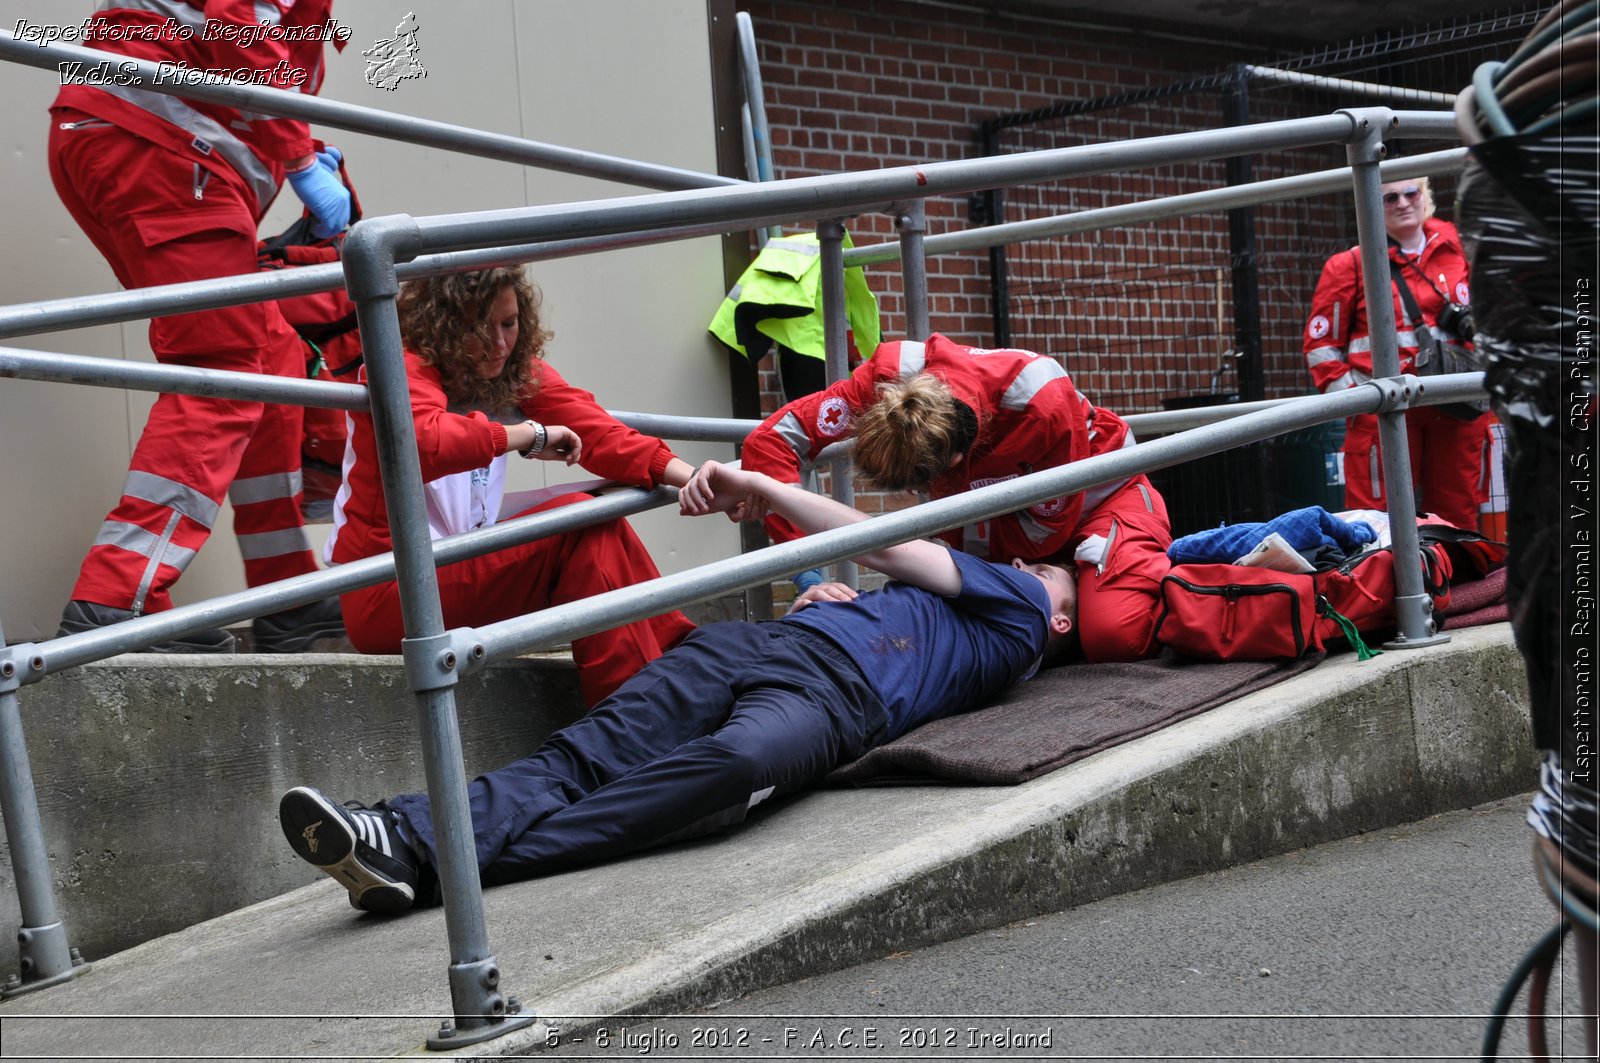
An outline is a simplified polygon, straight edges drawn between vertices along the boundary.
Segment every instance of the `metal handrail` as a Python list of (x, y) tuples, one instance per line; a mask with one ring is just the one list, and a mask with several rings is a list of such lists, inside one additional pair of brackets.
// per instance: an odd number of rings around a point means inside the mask
[[(225, 105), (249, 112), (298, 119), (302, 121), (455, 152), (651, 188), (682, 189), (744, 184), (737, 179), (643, 162), (359, 106), (292, 91), (240, 83), (224, 78), (172, 77), (156, 62), (121, 55), (117, 57), (119, 85)], [(12, 31), (0, 29), (0, 59), (57, 72), (75, 63), (91, 68), (106, 59), (106, 51), (55, 42), (43, 44), (19, 40)]]
[[(1375, 381), (1362, 386), (1234, 416), (1230, 420), (989, 487), (480, 629), (444, 628), (436, 572), (442, 554), (472, 556), (548, 530), (542, 519), (583, 521), (604, 506), (648, 508), (671, 500), (671, 488), (599, 500), (526, 520), (436, 543), (428, 537), (395, 304), (400, 272), (423, 253), (507, 255), (506, 241), (530, 242), (519, 251), (565, 244), (568, 254), (599, 247), (608, 238), (643, 244), (705, 232), (843, 215), (919, 202), (931, 196), (1126, 169), (1343, 141), (1350, 155), (1364, 255), (1371, 256), (1382, 140), (1390, 135), (1455, 136), (1450, 114), (1369, 108), (1320, 117), (976, 160), (962, 160), (752, 185), (444, 126), (259, 87), (185, 84), (182, 94), (407, 140), (615, 179), (618, 171), (683, 190), (617, 199), (416, 218), (400, 215), (363, 220), (348, 235), (341, 272), (357, 308), (370, 383), (364, 399), (377, 425), (383, 482), (395, 538), (395, 553), (134, 621), (111, 629), (0, 650), (0, 740), (21, 751), (16, 692), (24, 682), (100, 653), (129, 630), (148, 642), (201, 618), (242, 617), (322, 596), (331, 588), (397, 578), (407, 623), (404, 658), (421, 720), (423, 761), (439, 834), (438, 869), (444, 889), (451, 995), (459, 1028), (477, 1033), (506, 1020), (497, 962), (489, 948), (474, 860), (453, 688), (461, 676), (500, 656), (612, 626), (710, 595), (995, 515), (1112, 480), (1343, 416), (1379, 411), (1388, 445), (1407, 405), (1424, 400), (1424, 384), (1399, 375), (1392, 320), (1374, 319)], [(303, 382), (238, 381), (226, 375), (187, 377), (183, 385), (260, 394), (273, 393), (348, 409), (356, 396)], [(104, 53), (62, 45), (34, 49), (0, 30), (0, 56), (39, 66), (101, 58)], [(96, 376), (102, 367), (86, 363), (45, 365), (53, 356), (7, 351), (12, 374), (54, 372)], [(1481, 390), (1481, 375), (1429, 384), (1436, 402)], [(1397, 552), (1411, 526), (1408, 491), (1390, 493)], [(8, 829), (26, 753), (22, 769), (3, 772)], [(236, 299), (247, 278), (215, 282), (207, 298)], [(1397, 568), (1403, 634), (1415, 626), (1403, 607), (1410, 588)], [(143, 367), (119, 379), (147, 384), (169, 375)], [(30, 325), (67, 313), (58, 305), (33, 309)], [(141, 304), (133, 292), (114, 311), (151, 306), (170, 291)], [(56, 921), (45, 934), (64, 956), (64, 932)], [(1409, 481), (1409, 466), (1385, 466), (1393, 484)], [(49, 919), (51, 910), (25, 902), (25, 919)], [(77, 309), (76, 322), (113, 304), (107, 301)], [(270, 286), (249, 278), (251, 299)], [(0, 322), (18, 328), (26, 312)], [(303, 273), (283, 285), (312, 283)]]
[[(1202, 213), (1227, 210), (1347, 190), (1354, 172), (1349, 167), (1265, 180), (1048, 217), (999, 224), (925, 237), (925, 254), (934, 255), (982, 249), (1029, 240), (1087, 232)], [(1467, 162), (1467, 148), (1457, 148), (1382, 162), (1379, 167), (1385, 182), (1460, 171)], [(881, 243), (845, 249), (845, 266), (857, 266), (897, 260), (902, 256), (900, 243)]]
[[(140, 319), (182, 310), (186, 312), (334, 291), (345, 286), (341, 265), (332, 263), (292, 269), (147, 287), (132, 290), (0, 306), (0, 339)], [(1335, 191), (1347, 186), (1353, 170), (1343, 168), (1121, 205), (924, 237), (922, 242), (927, 255), (956, 253), (1016, 242), (1272, 202)], [(395, 267), (400, 280), (551, 259), (658, 242), (664, 231), (651, 232), (624, 232), (598, 238), (578, 238), (421, 256)], [(1466, 164), (1464, 147), (1384, 162), (1380, 168), (1386, 180), (1453, 172)], [(846, 267), (899, 260), (903, 242), (857, 246), (843, 251)], [(723, 222), (710, 222), (672, 230), (676, 240), (727, 232)]]
[(1399, 381), (1375, 381), (1335, 393), (1289, 399), (1165, 437), (908, 508), (624, 588), (484, 626), (455, 629), (441, 653), (453, 655), (465, 672), (477, 671), (487, 663), (648, 617), (687, 604), (973, 523), (1133, 476), (1331, 421), (1381, 410), (1403, 392), (1409, 405), (1435, 405), (1482, 394), (1482, 372), (1427, 379), (1405, 376)]

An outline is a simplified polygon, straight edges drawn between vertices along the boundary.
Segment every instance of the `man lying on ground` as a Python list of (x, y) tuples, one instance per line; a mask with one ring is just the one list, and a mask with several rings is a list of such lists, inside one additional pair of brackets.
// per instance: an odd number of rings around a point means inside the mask
[[(879, 550), (858, 560), (892, 578), (883, 589), (859, 594), (836, 583), (814, 588), (781, 621), (720, 623), (697, 629), (606, 698), (587, 716), (550, 736), (533, 754), (472, 781), (469, 796), (480, 877), (485, 886), (552, 873), (739, 823), (757, 803), (811, 786), (835, 767), (930, 720), (979, 707), (1004, 688), (1031, 675), (1044, 653), (1072, 637), (1077, 590), (1071, 569), (1039, 563), (999, 565), (923, 540)], [(280, 800), (280, 821), (289, 843), (302, 858), (345, 885), (356, 908), (395, 916), (436, 893), (434, 825), (427, 794), (406, 794), (371, 807), (340, 804), (312, 787), (295, 787)], [(684, 515), (776, 513), (810, 534), (868, 519), (852, 508), (762, 475), (707, 462), (679, 492)]]

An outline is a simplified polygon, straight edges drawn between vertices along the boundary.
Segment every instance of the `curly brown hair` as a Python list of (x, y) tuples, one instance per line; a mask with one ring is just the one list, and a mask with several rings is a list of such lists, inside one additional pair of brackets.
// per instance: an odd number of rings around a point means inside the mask
[[(440, 371), (447, 398), (454, 404), (469, 404), (497, 410), (513, 406), (530, 391), (536, 362), (542, 359), (551, 333), (541, 327), (539, 309), (543, 295), (526, 277), (521, 267), (498, 268), (424, 278), (403, 284), (397, 303), (405, 346)], [(480, 376), (478, 365), (481, 351), (492, 347), (492, 323), (488, 319), (494, 301), (507, 286), (516, 292), (519, 331), (516, 345), (499, 377), (488, 379)], [(464, 342), (476, 337), (477, 346)]]
[(956, 398), (942, 380), (924, 371), (903, 382), (883, 382), (877, 386), (877, 401), (860, 415), (856, 423), (854, 461), (858, 472), (872, 485), (886, 491), (925, 490), (950, 468), (953, 458), (971, 451), (977, 434), (977, 418), (970, 406)]

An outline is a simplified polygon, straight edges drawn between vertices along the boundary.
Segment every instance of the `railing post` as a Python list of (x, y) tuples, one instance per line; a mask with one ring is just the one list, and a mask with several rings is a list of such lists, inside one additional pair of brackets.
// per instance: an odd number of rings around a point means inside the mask
[(1346, 150), (1352, 168), (1363, 278), (1375, 382), (1388, 381), (1385, 407), (1377, 414), (1395, 573), (1397, 635), (1386, 648), (1415, 648), (1449, 641), (1449, 637), (1438, 632), (1431, 616), (1432, 602), (1423, 589), (1412, 472), (1405, 418), (1411, 390), (1401, 381), (1379, 164), (1386, 151), (1382, 140), (1400, 121), (1387, 107), (1343, 110), (1356, 124)]
[[(848, 326), (844, 279), (843, 246), (845, 228), (839, 219), (820, 220), (816, 226), (820, 250), (820, 266), (822, 279), (827, 378), (830, 385), (849, 376), (847, 330)], [(846, 505), (854, 506), (853, 464), (847, 455), (831, 462), (832, 498)], [(859, 586), (859, 570), (854, 561), (845, 560), (836, 564), (837, 579), (853, 588)]]
[[(20, 712), (18, 692), (24, 670), (33, 667), (30, 644), (0, 649), (0, 812), (3, 816), (23, 922), (17, 934), (20, 969), (0, 985), (0, 998), (7, 998), (66, 982), (89, 969), (75, 948), (71, 948), (55, 900), (43, 831)], [(4, 647), (4, 634), (0, 629), (0, 647)]]
[(450, 1049), (490, 1039), (532, 1023), (536, 1017), (499, 993), (500, 971), (488, 943), (453, 688), (460, 664), (445, 632), (427, 521), (395, 298), (399, 291), (394, 265), (398, 255), (413, 256), (419, 235), (411, 217), (401, 216), (362, 221), (351, 231), (342, 253), (347, 287), (356, 306), (368, 374), (371, 407), (394, 548), (398, 589), (406, 633), (402, 646), (408, 678), (415, 691), (426, 779), (436, 831), (437, 869), (442, 889), (451, 963), (448, 974), (454, 1016), (427, 1043), (434, 1050)]
[(917, 199), (896, 212), (895, 220), (900, 242), (906, 329), (904, 338), (917, 341), (925, 341), (930, 333), (927, 274), (924, 241), (926, 230), (925, 201)]

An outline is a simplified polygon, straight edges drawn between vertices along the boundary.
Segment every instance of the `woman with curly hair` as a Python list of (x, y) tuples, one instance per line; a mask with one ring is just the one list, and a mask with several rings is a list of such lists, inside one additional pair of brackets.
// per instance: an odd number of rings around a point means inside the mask
[[(540, 326), (538, 292), (518, 268), (508, 267), (411, 281), (401, 290), (398, 305), (406, 348), (405, 360), (431, 535), (437, 539), (497, 523), (504, 493), (506, 457), (514, 451), (526, 458), (575, 464), (610, 480), (642, 487), (684, 484), (694, 471), (661, 441), (620, 424), (599, 406), (591, 393), (569, 385), (543, 358), (549, 333)], [(653, 578), (659, 573), (627, 521), (618, 519), (445, 566), (437, 573), (446, 627), (486, 624)], [(392, 546), (371, 415), (354, 411), (326, 557), (341, 564), (390, 551)], [(592, 706), (694, 628), (688, 619), (676, 611), (574, 640), (573, 651), (584, 699)], [(404, 633), (397, 586), (393, 581), (347, 593), (340, 599), (350, 640), (363, 653), (398, 653)], [(591, 497), (574, 491), (515, 516), (571, 504)]]
[[(1134, 441), (1123, 419), (1086, 401), (1054, 359), (1023, 350), (973, 348), (933, 333), (926, 342), (886, 342), (847, 379), (782, 407), (745, 439), (742, 467), (791, 484), (829, 443), (853, 436), (855, 469), (871, 485), (886, 491), (913, 491), (939, 498), (1123, 448)], [(1164, 553), (1172, 538), (1165, 504), (1143, 473), (942, 534), (948, 545), (996, 562), (1076, 564), (1081, 652), (1091, 662), (1135, 660), (1158, 651), (1153, 637), (1161, 580), (1171, 566)], [(801, 533), (781, 517), (767, 516), (754, 498), (735, 519), (766, 518), (768, 533), (781, 542)], [(807, 590), (806, 598), (852, 596), (837, 584)]]

